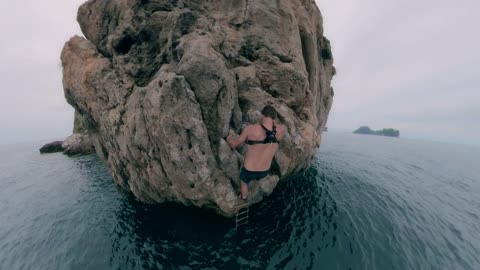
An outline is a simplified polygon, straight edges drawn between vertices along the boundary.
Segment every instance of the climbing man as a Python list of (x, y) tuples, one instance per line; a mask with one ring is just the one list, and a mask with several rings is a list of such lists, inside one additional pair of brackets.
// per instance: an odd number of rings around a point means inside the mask
[(265, 177), (269, 174), (270, 169), (273, 158), (278, 148), (278, 143), (283, 137), (285, 130), (283, 126), (275, 123), (277, 116), (277, 112), (272, 106), (268, 105), (263, 108), (262, 112), (262, 117), (259, 124), (247, 125), (243, 130), (239, 136), (229, 135), (226, 140), (233, 149), (236, 148), (245, 142), (248, 146), (245, 158), (244, 164), (241, 169), (240, 173), (241, 187), (240, 189), (241, 193), (240, 195), (243, 200), (247, 200), (248, 186), (249, 182), (253, 180), (259, 180)]

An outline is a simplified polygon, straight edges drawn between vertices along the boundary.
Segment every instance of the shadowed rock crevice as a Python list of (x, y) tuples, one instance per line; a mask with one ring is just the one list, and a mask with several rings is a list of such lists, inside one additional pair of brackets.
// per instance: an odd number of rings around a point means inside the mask
[(315, 77), (314, 70), (315, 72), (314, 64), (312, 64), (314, 57), (312, 49), (312, 41), (311, 36), (304, 31), (300, 30), (300, 36), (302, 51), (303, 59), (305, 64), (305, 68), (307, 72), (308, 76), (308, 80), (312, 88), (314, 82), (312, 78), (314, 75)]
[(121, 55), (127, 54), (130, 50), (133, 45), (136, 41), (131, 36), (127, 35), (126, 35), (122, 37), (121, 38), (121, 39), (114, 43), (113, 46), (115, 52)]
[(140, 200), (148, 203), (177, 202), (187, 205), (212, 208), (222, 215), (232, 216), (238, 203), (239, 171), (244, 158), (245, 146), (233, 151), (224, 139), (232, 131), (240, 133), (245, 124), (258, 122), (261, 108), (271, 104), (278, 112), (278, 123), (286, 126), (287, 132), (273, 163), (271, 173), (267, 178), (251, 185), (249, 196), (252, 203), (258, 202), (271, 193), (280, 179), (309, 165), (312, 157), (319, 145), (322, 130), (332, 103), (331, 77), (335, 74), (329, 41), (323, 36), (321, 16), (313, 1), (289, 0), (264, 1), (232, 0), (210, 1), (186, 0), (182, 1), (154, 0), (90, 0), (79, 8), (77, 19), (86, 38), (74, 37), (66, 43), (62, 53), (63, 76), (65, 97), (82, 118), (86, 128), (90, 134), (97, 153), (110, 169), (120, 191), (131, 193)]

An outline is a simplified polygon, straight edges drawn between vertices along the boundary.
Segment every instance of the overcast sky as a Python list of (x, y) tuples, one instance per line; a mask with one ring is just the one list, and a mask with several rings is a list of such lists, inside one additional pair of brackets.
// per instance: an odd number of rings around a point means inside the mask
[(394, 0), (316, 0), (324, 18), (325, 35), (331, 40), (337, 73), (333, 83), (335, 92), (334, 103), (329, 119), (329, 128), (353, 128), (366, 124), (375, 129), (390, 127), (400, 129), (401, 136), (476, 144), (480, 137), (480, 29), (480, 17), (477, 13), (480, 9), (480, 0), (459, 0), (455, 1), (435, 0), (402, 1)]
[[(391, 127), (400, 129), (402, 137), (421, 138), (475, 144), (480, 136), (480, 67), (480, 34), (480, 17), (476, 13), (480, 8), (480, 0), (459, 0), (455, 1), (433, 0), (401, 1), (395, 0), (316, 0), (324, 17), (325, 34), (331, 40), (337, 73), (333, 83), (335, 91), (334, 103), (329, 119), (328, 127), (352, 130), (362, 125), (368, 125), (373, 129)], [(65, 41), (75, 34), (81, 34), (76, 19), (76, 10), (83, 0), (27, 0), (23, 1), (1, 1), (0, 6), (0, 79), (0, 144), (37, 140), (63, 138), (70, 134), (73, 126), (73, 110), (66, 102), (63, 95), (59, 55)]]
[(80, 29), (76, 21), (76, 10), (83, 0), (26, 0), (24, 1), (0, 1), (0, 77), (1, 81), (0, 92), (0, 144), (62, 138), (71, 134), (73, 127), (73, 109), (66, 103), (63, 93), (60, 57), (61, 50), (65, 42), (75, 34), (81, 34)]

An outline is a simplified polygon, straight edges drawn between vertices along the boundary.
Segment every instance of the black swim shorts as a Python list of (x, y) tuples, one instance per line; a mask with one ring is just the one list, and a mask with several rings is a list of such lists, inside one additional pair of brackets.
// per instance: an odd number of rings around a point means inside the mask
[(251, 181), (254, 180), (259, 180), (265, 177), (269, 174), (269, 170), (265, 171), (249, 171), (242, 167), (240, 173), (240, 177), (241, 181), (247, 184)]

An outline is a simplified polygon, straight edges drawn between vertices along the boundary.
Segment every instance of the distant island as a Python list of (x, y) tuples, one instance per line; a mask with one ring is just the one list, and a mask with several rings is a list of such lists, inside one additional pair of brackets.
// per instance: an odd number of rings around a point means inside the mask
[(375, 131), (370, 129), (368, 126), (362, 126), (352, 133), (359, 134), (376, 135), (394, 137), (399, 137), (400, 133), (399, 130), (397, 130), (390, 128)]

